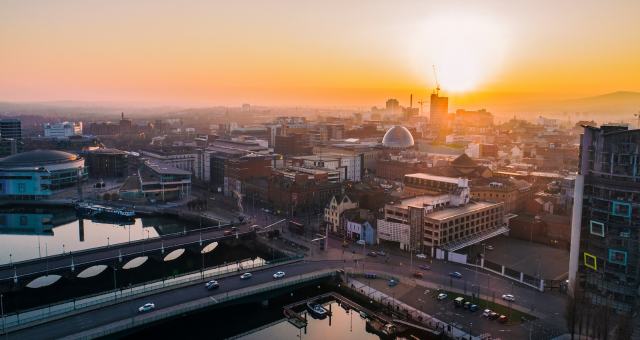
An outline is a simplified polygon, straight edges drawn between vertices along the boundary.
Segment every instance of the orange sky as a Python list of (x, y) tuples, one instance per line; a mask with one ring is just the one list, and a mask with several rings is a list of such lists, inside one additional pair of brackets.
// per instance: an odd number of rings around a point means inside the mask
[(351, 0), (309, 1), (200, 1), (196, 0), (168, 1), (53, 1), (7, 0), (0, 7), (0, 101), (80, 100), (85, 101), (131, 101), (168, 104), (206, 105), (237, 105), (245, 102), (268, 105), (382, 105), (386, 97), (398, 97), (405, 106), (410, 92), (416, 98), (425, 97), (434, 85), (432, 65), (436, 65), (443, 91), (452, 96), (467, 96), (498, 100), (506, 94), (527, 95), (536, 98), (565, 98), (593, 95), (620, 90), (640, 91), (640, 0), (601, 1), (597, 0), (481, 1), (355, 1)]

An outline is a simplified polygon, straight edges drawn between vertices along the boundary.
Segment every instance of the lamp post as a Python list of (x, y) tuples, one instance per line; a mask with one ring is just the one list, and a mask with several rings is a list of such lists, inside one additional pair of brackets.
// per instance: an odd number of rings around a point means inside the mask
[(107, 247), (111, 246), (110, 245), (110, 239), (108, 235), (107, 237)]
[(2, 324), (3, 334), (4, 332), (6, 337), (5, 324), (4, 310), (3, 303), (3, 294), (0, 294), (0, 309), (2, 316)]

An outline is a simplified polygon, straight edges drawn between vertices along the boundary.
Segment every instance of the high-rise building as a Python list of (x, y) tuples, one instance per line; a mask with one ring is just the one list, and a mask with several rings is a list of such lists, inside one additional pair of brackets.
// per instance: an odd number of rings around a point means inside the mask
[(21, 121), (18, 119), (0, 119), (0, 157), (4, 157), (13, 154), (22, 152), (23, 146), (21, 125)]
[(629, 315), (638, 309), (640, 281), (639, 272), (640, 266), (640, 130), (629, 130), (624, 126), (611, 126), (585, 127), (581, 139), (579, 169), (575, 182), (569, 274), (569, 291), (571, 295), (589, 304), (605, 307), (610, 307), (622, 315)]
[(430, 122), (432, 130), (435, 134), (439, 134), (442, 129), (446, 128), (447, 117), (448, 113), (448, 97), (440, 97), (438, 93), (432, 93), (430, 99)]
[(400, 108), (399, 101), (396, 99), (392, 98), (387, 100), (385, 105), (387, 113), (394, 114), (398, 113), (400, 112)]

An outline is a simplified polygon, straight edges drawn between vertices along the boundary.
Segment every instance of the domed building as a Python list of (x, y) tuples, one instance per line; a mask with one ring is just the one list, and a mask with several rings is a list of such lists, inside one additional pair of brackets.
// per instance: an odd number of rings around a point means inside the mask
[(78, 180), (84, 181), (88, 175), (84, 159), (76, 154), (55, 150), (35, 150), (0, 158), (0, 199), (21, 200), (35, 200), (48, 198), (55, 192), (65, 188), (77, 185)]
[(414, 146), (414, 141), (413, 137), (408, 129), (403, 126), (395, 125), (388, 130), (385, 134), (383, 138), (382, 143), (385, 148), (396, 149), (404, 149), (409, 148)]

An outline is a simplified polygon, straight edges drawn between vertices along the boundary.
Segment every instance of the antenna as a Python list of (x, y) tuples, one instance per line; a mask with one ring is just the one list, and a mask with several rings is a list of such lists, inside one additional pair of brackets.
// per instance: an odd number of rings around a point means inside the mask
[(436, 84), (436, 95), (439, 95), (440, 87), (439, 81), (438, 80), (437, 73), (435, 65), (432, 65), (432, 67)]

